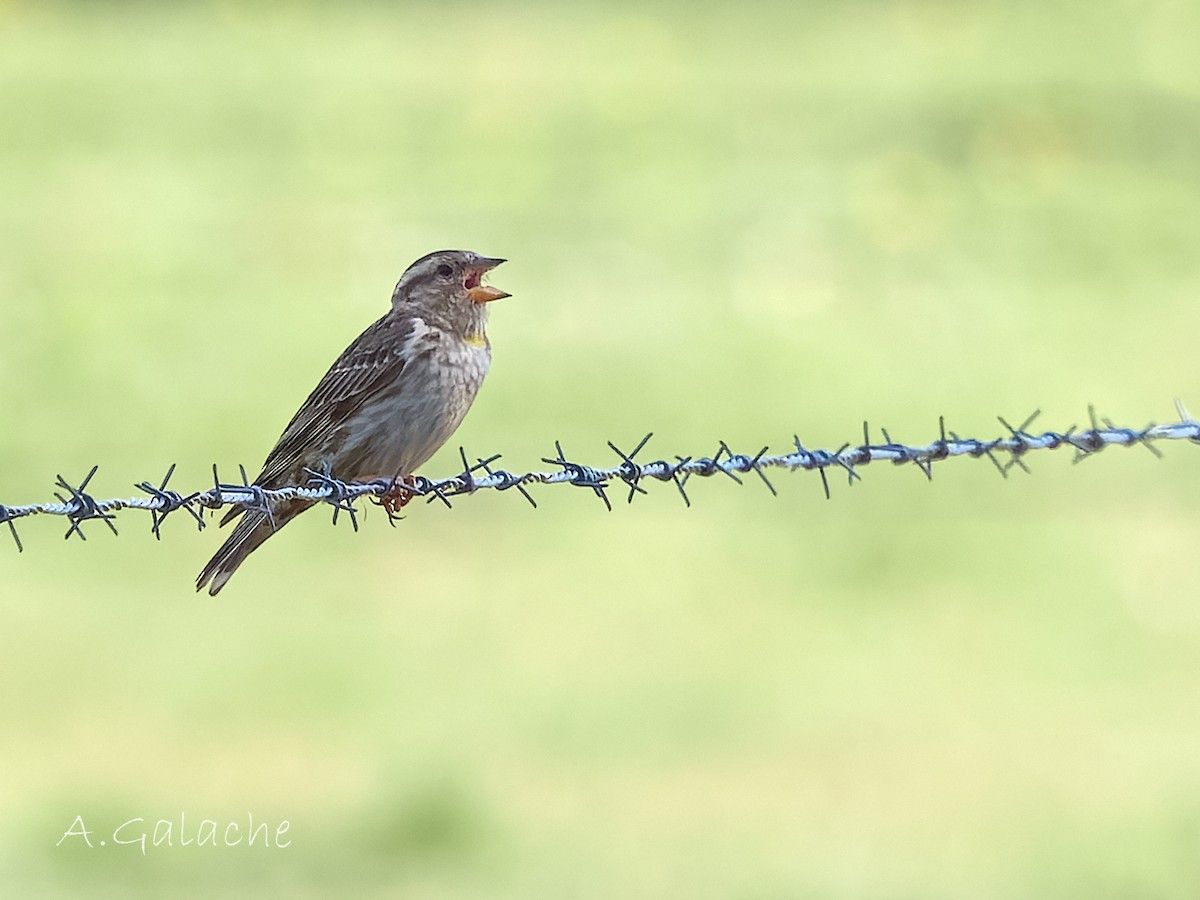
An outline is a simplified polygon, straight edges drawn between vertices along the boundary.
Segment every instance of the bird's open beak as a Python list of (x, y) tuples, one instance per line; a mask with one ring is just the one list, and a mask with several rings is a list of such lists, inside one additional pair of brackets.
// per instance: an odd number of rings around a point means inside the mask
[(468, 298), (477, 303), (485, 303), (511, 296), (510, 294), (490, 285), (483, 285), (481, 281), (483, 274), (506, 261), (504, 259), (490, 258), (480, 258), (478, 265), (471, 270), (466, 284)]

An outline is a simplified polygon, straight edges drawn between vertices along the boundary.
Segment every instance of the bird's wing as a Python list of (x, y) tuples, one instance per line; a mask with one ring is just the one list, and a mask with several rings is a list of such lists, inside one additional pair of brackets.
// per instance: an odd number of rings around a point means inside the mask
[(284, 430), (273, 450), (269, 454), (255, 483), (269, 487), (285, 483), (294, 477), (296, 468), (305, 463), (306, 452), (320, 445), (332, 431), (360, 408), (365, 400), (382, 388), (395, 383), (406, 363), (401, 350), (414, 332), (413, 319), (387, 314), (364, 331), (342, 354), (318, 384)]

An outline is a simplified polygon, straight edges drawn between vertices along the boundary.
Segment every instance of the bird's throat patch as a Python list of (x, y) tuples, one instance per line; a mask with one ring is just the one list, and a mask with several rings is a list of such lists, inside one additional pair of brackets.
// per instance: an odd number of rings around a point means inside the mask
[(487, 346), (487, 339), (485, 335), (481, 333), (478, 334), (469, 335), (465, 338), (465, 342), (472, 347), (483, 348)]

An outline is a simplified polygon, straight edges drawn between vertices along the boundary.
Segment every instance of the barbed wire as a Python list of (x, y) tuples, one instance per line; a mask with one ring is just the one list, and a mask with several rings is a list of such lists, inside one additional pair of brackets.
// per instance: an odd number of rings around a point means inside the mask
[(608, 490), (620, 482), (628, 488), (627, 502), (646, 492), (643, 481), (673, 482), (685, 504), (691, 506), (686, 488), (689, 478), (723, 475), (742, 485), (741, 476), (753, 472), (773, 495), (777, 493), (765, 470), (771, 469), (818, 471), (827, 500), (830, 496), (827, 469), (844, 470), (850, 484), (861, 478), (858, 469), (872, 462), (915, 465), (931, 480), (934, 463), (957, 457), (988, 458), (1005, 478), (1014, 466), (1029, 472), (1023, 458), (1030, 452), (1068, 447), (1075, 449), (1075, 463), (1110, 446), (1144, 446), (1156, 456), (1162, 455), (1153, 442), (1178, 439), (1200, 444), (1200, 422), (1192, 418), (1181, 402), (1176, 401), (1179, 422), (1135, 428), (1118, 427), (1089, 408), (1090, 428), (1032, 434), (1028, 429), (1040, 414), (1037, 410), (1017, 427), (998, 417), (1008, 434), (989, 440), (966, 438), (946, 429), (944, 417), (939, 418), (939, 437), (925, 447), (894, 442), (885, 428), (880, 430), (884, 442), (872, 442), (868, 423), (863, 424), (863, 442), (855, 447), (848, 443), (835, 450), (805, 448), (797, 435), (789, 452), (769, 455), (766, 445), (753, 455), (733, 452), (723, 440), (711, 456), (685, 456), (641, 462), (635, 460), (653, 435), (648, 434), (627, 453), (611, 441), (606, 442), (620, 462), (608, 467), (586, 465), (568, 458), (557, 440), (554, 455), (541, 461), (556, 468), (551, 471), (515, 473), (494, 466), (500, 454), (470, 462), (461, 447), (462, 472), (439, 480), (415, 475), (398, 482), (385, 479), (362, 482), (341, 481), (328, 472), (309, 471), (307, 484), (270, 489), (251, 483), (240, 465), (240, 483), (223, 483), (213, 465), (213, 487), (185, 494), (167, 487), (176, 467), (172, 465), (158, 485), (145, 481), (134, 485), (147, 496), (98, 500), (86, 490), (98, 469), (95, 465), (77, 486), (57, 475), (56, 502), (0, 506), (0, 525), (6, 525), (19, 551), (24, 551), (15, 523), (22, 518), (42, 514), (67, 517), (69, 524), (65, 537), (86, 538), (81, 525), (99, 519), (116, 535), (115, 514), (124, 508), (150, 511), (152, 534), (160, 540), (162, 522), (173, 512), (186, 511), (201, 530), (206, 524), (201, 513), (229, 505), (271, 513), (272, 505), (284, 500), (307, 499), (332, 505), (334, 525), (340, 512), (345, 512), (358, 530), (356, 499), (390, 496), (398, 490), (451, 506), (451, 499), (485, 489), (516, 490), (535, 508), (537, 503), (526, 488), (531, 485), (567, 484), (589, 489), (611, 510)]

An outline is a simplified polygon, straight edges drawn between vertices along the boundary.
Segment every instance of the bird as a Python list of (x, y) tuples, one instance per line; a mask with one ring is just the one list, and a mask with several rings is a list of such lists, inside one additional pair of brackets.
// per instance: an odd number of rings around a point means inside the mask
[[(445, 443), (464, 419), (491, 364), (491, 347), (485, 331), (489, 303), (511, 295), (482, 281), (486, 274), (505, 261), (464, 250), (441, 250), (419, 258), (405, 270), (392, 293), (390, 310), (359, 335), (337, 359), (286, 426), (253, 484), (268, 489), (304, 484), (314, 471), (344, 481), (391, 480), (381, 501), (390, 516), (412, 496), (403, 483)], [(241, 517), (232, 533), (199, 574), (195, 587), (215, 597), (250, 554), (293, 518), (319, 501), (298, 498), (275, 502), (267, 508), (239, 506), (226, 513), (221, 526)]]

